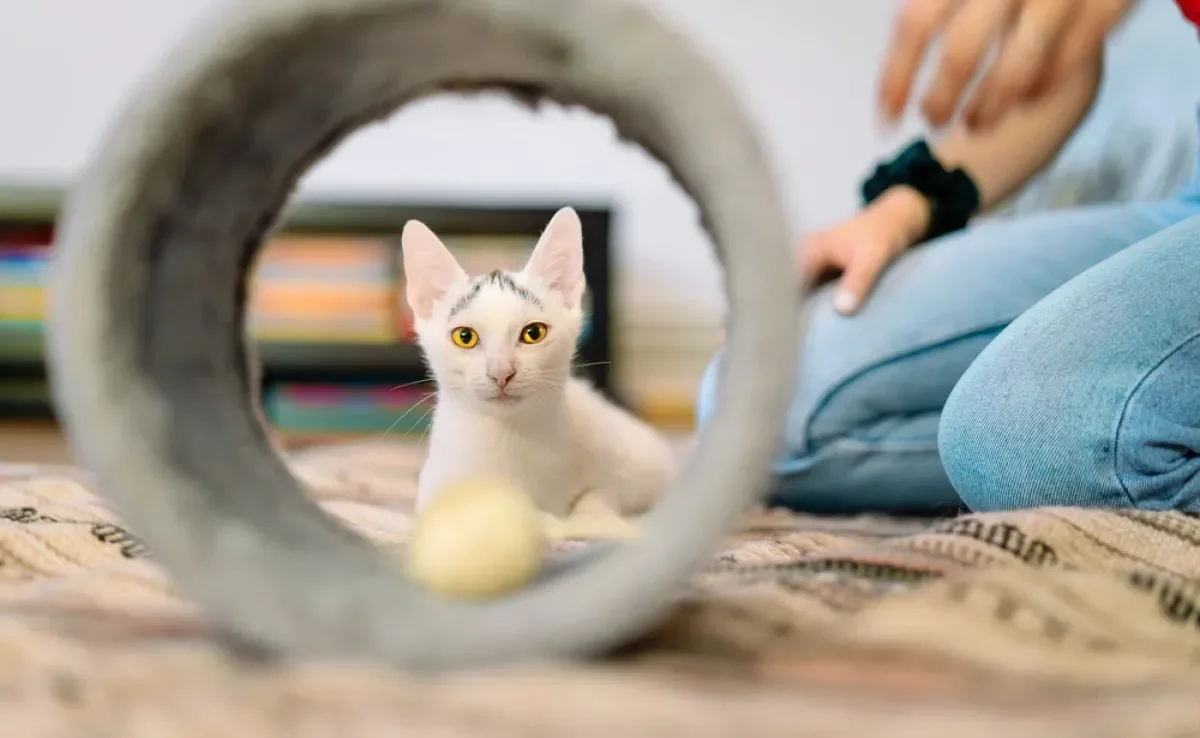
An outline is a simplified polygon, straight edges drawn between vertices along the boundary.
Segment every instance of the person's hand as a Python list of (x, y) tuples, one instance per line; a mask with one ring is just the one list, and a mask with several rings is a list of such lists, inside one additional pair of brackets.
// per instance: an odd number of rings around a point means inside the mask
[(1137, 0), (905, 0), (899, 12), (890, 48), (885, 58), (879, 95), (882, 117), (895, 122), (908, 106), (918, 72), (932, 44), (941, 37), (942, 47), (935, 74), (920, 102), (921, 113), (932, 127), (948, 124), (962, 104), (965, 91), (976, 76), (993, 45), (997, 52), (962, 111), (963, 124), (972, 129), (989, 128), (1011, 108), (1039, 94), (1099, 54), (1108, 32), (1124, 17)]
[(928, 229), (930, 217), (929, 203), (920, 193), (906, 186), (897, 186), (888, 190), (855, 216), (834, 226), (811, 235), (803, 241), (797, 253), (797, 262), (803, 279), (815, 284), (831, 273), (841, 272), (834, 298), (834, 308), (844, 314), (851, 314), (859, 309), (882, 272), (898, 255), (918, 241)]

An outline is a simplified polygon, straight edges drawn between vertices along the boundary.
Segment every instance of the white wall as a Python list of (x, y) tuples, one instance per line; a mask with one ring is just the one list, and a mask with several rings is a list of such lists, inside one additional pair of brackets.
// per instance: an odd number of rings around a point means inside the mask
[[(535, 115), (499, 99), (477, 100), (442, 98), (402, 111), (391, 122), (360, 133), (307, 177), (305, 190), (323, 192), (368, 192), (422, 197), (546, 198), (569, 203), (573, 198), (613, 197), (621, 204), (620, 258), (632, 301), (646, 292), (636, 286), (649, 282), (710, 323), (722, 306), (716, 266), (684, 200), (653, 161), (614, 142), (609, 123), (588, 113), (558, 109)], [(853, 3), (786, 0), (657, 0), (654, 4), (685, 27), (724, 65), (742, 90), (774, 152), (795, 220), (813, 224), (846, 214), (853, 208), (857, 176), (880, 145), (875, 138), (870, 99), (877, 57), (886, 37), (888, 12), (863, 13), (863, 3), (885, 12), (893, 0), (857, 0)], [(193, 19), (220, 0), (0, 0), (0, 86), (9, 102), (0, 116), (0, 180), (69, 179), (85, 161), (104, 125), (145, 70), (158, 63)]]
[[(723, 308), (718, 269), (684, 199), (654, 162), (615, 143), (608, 122), (578, 111), (551, 110), (536, 116), (498, 99), (470, 100), (441, 98), (405, 110), (388, 123), (360, 133), (310, 174), (303, 187), (310, 192), (458, 198), (534, 198), (569, 203), (576, 199), (613, 198), (621, 205), (618, 260), (624, 282), (620, 304), (627, 336), (663, 323), (678, 327), (675, 332), (644, 331), (654, 339), (708, 344)], [(858, 180), (877, 157), (917, 129), (911, 121), (889, 137), (877, 132), (872, 101), (877, 68), (897, 0), (645, 0), (686, 29), (725, 69), (739, 87), (774, 157), (796, 233), (848, 215), (856, 206)], [(0, 85), (5, 101), (0, 108), (0, 182), (68, 181), (87, 158), (103, 128), (140, 76), (159, 62), (192, 20), (220, 0), (0, 0)], [(1172, 40), (1190, 49), (1197, 41), (1177, 18), (1170, 0), (1145, 0), (1151, 14), (1168, 23)], [(1152, 37), (1135, 51), (1146, 77), (1157, 76), (1150, 66), (1164, 63), (1160, 42)]]

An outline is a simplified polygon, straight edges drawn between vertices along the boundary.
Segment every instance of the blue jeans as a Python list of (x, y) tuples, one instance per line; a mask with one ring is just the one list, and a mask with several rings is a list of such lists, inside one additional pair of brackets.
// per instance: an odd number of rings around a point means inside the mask
[[(965, 507), (980, 511), (1059, 505), (1200, 511), (1200, 216), (1200, 169), (1177, 196), (1164, 202), (1097, 206), (989, 222), (911, 249), (888, 270), (859, 314), (845, 318), (832, 310), (830, 286), (819, 290), (802, 308), (805, 326), (782, 452), (776, 466), (774, 502), (802, 511), (924, 513)], [(715, 401), (719, 354), (702, 381), (697, 408), (701, 424), (711, 415)]]

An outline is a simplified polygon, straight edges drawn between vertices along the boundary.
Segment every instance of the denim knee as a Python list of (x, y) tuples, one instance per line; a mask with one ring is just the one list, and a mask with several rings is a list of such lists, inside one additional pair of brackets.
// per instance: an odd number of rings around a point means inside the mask
[(943, 408), (938, 429), (938, 453), (944, 471), (956, 492), (971, 511), (983, 512), (1016, 507), (1013, 500), (996, 484), (997, 478), (1028, 477), (1031, 470), (1018, 470), (1004, 448), (1012, 442), (1003, 437), (1014, 423), (1022, 424), (1022, 418), (1013, 416), (1011, 407), (989, 386), (987, 370), (972, 367), (959, 381)]
[(1083, 480), (1067, 458), (1072, 454), (1082, 454), (1088, 429), (1081, 428), (1056, 405), (1055, 386), (1040, 374), (1041, 366), (1021, 361), (994, 345), (984, 351), (958, 382), (944, 405), (938, 431), (938, 450), (942, 466), (953, 487), (966, 506), (976, 513), (1057, 505), (1121, 506), (1117, 500), (1082, 493)]
[[(773, 466), (774, 478), (768, 497), (771, 503), (803, 512), (821, 514), (859, 514), (869, 512), (911, 513), (926, 514), (961, 508), (961, 504), (945, 479), (934, 452), (936, 413), (904, 416), (902, 424), (884, 418), (878, 426), (863, 427), (864, 437), (855, 438), (847, 434), (825, 439), (813, 447), (801, 448), (785, 443)], [(715, 412), (722, 353), (718, 352), (703, 373), (695, 403), (697, 428), (704, 426)], [(794, 400), (789, 407), (789, 415), (806, 417), (806, 407)], [(853, 402), (854, 392), (843, 396)]]
[(1015, 352), (1009, 341), (999, 341), (982, 354), (957, 384), (942, 412), (937, 444), (943, 468), (958, 495), (971, 510), (980, 512), (1050, 506), (1197, 511), (1200, 505), (1200, 431), (1174, 416), (1194, 414), (1196, 401), (1180, 389), (1182, 380), (1194, 384), (1195, 363), (1200, 360), (1200, 341), (1173, 351), (1168, 359), (1148, 365), (1136, 373), (1097, 364), (1089, 370), (1093, 377), (1071, 370), (1072, 357), (1044, 353), (1036, 362), (1018, 339)]

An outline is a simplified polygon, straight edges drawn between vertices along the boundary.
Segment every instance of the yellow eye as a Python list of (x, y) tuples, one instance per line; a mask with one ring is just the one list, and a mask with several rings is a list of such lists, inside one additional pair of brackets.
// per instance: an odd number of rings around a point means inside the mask
[(465, 349), (470, 349), (477, 345), (479, 339), (478, 335), (472, 328), (466, 327), (457, 327), (451, 333), (452, 341), (458, 346)]
[(536, 322), (528, 324), (524, 327), (521, 333), (521, 341), (526, 344), (536, 344), (542, 341), (548, 333), (548, 326), (540, 322)]

